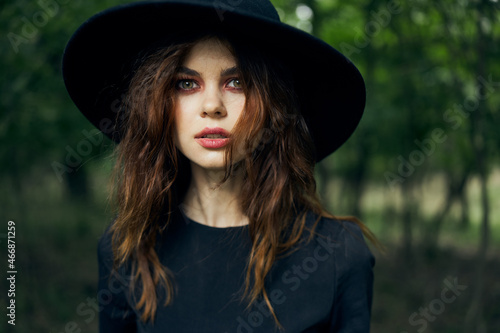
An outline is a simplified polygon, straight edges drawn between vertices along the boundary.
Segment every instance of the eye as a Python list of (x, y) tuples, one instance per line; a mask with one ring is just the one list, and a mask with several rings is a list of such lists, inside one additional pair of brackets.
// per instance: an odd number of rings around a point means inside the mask
[(227, 86), (231, 88), (238, 89), (242, 89), (242, 84), (240, 80), (236, 78), (233, 79), (232, 79), (228, 82)]
[(191, 90), (199, 87), (197, 83), (193, 80), (187, 79), (182, 79), (177, 82), (176, 87), (181, 90)]

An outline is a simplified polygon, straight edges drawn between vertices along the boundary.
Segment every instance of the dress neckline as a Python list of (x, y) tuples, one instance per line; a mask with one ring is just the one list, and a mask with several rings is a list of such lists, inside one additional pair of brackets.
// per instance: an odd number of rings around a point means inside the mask
[(239, 226), (218, 227), (216, 227), (204, 224), (194, 220), (188, 217), (184, 212), (180, 205), (179, 204), (178, 208), (183, 218), (186, 225), (190, 224), (200, 228), (204, 228), (208, 230), (222, 230), (220, 231), (229, 230), (241, 230), (249, 226), (247, 224)]

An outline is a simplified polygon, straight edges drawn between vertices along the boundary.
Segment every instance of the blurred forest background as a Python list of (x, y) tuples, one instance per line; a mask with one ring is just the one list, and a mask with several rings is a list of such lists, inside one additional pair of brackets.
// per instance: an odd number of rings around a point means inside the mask
[[(500, 144), (500, 5), (497, 0), (398, 1), (394, 0), (274, 0), (282, 19), (323, 39), (345, 54), (360, 68), (367, 85), (367, 108), (359, 128), (347, 144), (316, 167), (320, 194), (331, 212), (338, 215), (357, 215), (369, 226), (386, 246), (386, 255), (376, 252), (377, 261), (372, 326), (372, 332), (412, 332), (467, 333), (500, 332), (500, 174), (498, 149)], [(2, 271), (0, 280), (1, 332), (97, 332), (97, 312), (94, 306), (97, 273), (96, 252), (97, 240), (110, 220), (114, 210), (107, 204), (107, 184), (113, 162), (111, 142), (99, 135), (73, 105), (64, 87), (61, 75), (61, 58), (66, 42), (82, 22), (99, 11), (125, 1), (97, 0), (0, 0), (0, 67), (0, 160), (0, 254)], [(18, 272), (16, 290), (16, 326), (7, 325), (6, 312), (7, 223), (10, 219), (16, 222), (16, 267)]]

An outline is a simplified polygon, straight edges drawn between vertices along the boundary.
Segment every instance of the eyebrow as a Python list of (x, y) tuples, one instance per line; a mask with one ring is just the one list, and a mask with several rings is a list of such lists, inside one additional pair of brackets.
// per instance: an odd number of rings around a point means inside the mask
[(192, 69), (182, 66), (177, 70), (177, 73), (182, 74), (184, 74), (192, 76), (200, 76), (200, 74), (196, 71)]
[(240, 74), (240, 70), (236, 67), (232, 67), (225, 69), (222, 71), (221, 72), (221, 77), (236, 75), (238, 75)]
[[(202, 76), (198, 72), (194, 70), (184, 66), (181, 66), (177, 71), (177, 73), (181, 74), (185, 74), (191, 76)], [(240, 70), (236, 67), (231, 67), (225, 69), (221, 71), (220, 76), (223, 77), (240, 74)]]

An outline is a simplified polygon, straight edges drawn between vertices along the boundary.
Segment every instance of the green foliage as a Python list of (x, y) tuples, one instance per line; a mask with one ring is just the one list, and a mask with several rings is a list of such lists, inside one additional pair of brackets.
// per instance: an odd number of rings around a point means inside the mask
[[(458, 263), (472, 266), (473, 260), (463, 254), (479, 243), (481, 217), (483, 213), (477, 180), (482, 170), (478, 163), (478, 156), (483, 156), (489, 179), (492, 233), (491, 242), (496, 250), (500, 241), (498, 201), (500, 196), (497, 169), (499, 160), (500, 126), (500, 6), (498, 1), (484, 0), (463, 1), (449, 0), (435, 2), (428, 0), (397, 1), (383, 0), (273, 0), (283, 20), (320, 37), (345, 54), (356, 64), (365, 78), (367, 89), (367, 107), (359, 128), (347, 143), (318, 167), (318, 180), (326, 205), (336, 214), (360, 213), (369, 226), (389, 244), (415, 242), (418, 253), (430, 230), (435, 230), (437, 245), (452, 247)], [(86, 325), (75, 313), (77, 305), (96, 292), (95, 248), (97, 239), (113, 211), (106, 205), (106, 182), (112, 162), (110, 158), (111, 143), (97, 134), (89, 123), (76, 109), (65, 90), (61, 75), (61, 60), (65, 45), (76, 28), (91, 15), (111, 6), (132, 1), (23, 0), (2, 2), (0, 17), (0, 70), (2, 77), (0, 85), (0, 180), (3, 191), (0, 202), (3, 221), (16, 220), (19, 224), (20, 277), (19, 319), (23, 321), (17, 332), (49, 331), (60, 332), (68, 321), (78, 319), (83, 331), (95, 331), (95, 320)], [(393, 314), (378, 310), (373, 313), (377, 331), (396, 331), (393, 321), (408, 329), (407, 316), (439, 292), (441, 275), (452, 274), (455, 268), (444, 269), (437, 264), (445, 262), (441, 255), (438, 260), (413, 263), (427, 272), (439, 270), (428, 297), (419, 295), (418, 288), (432, 277), (417, 273), (411, 288), (417, 289), (390, 287), (398, 282), (390, 277), (398, 271), (386, 261), (376, 273), (383, 277), (375, 292), (392, 305)], [(451, 309), (443, 315), (448, 326), (438, 324), (427, 331), (458, 332), (462, 323), (453, 324), (449, 318), (460, 320), (466, 312), (463, 305), (458, 312)], [(402, 161), (410, 163), (420, 158), (411, 171), (400, 173)], [(409, 205), (420, 207), (413, 214), (403, 215)], [(436, 229), (434, 221), (442, 212), (443, 226)], [(492, 322), (499, 314), (491, 310), (484, 316)], [(413, 231), (413, 236), (402, 236), (405, 225)], [(448, 199), (452, 202), (450, 211), (442, 211)], [(461, 265), (456, 272), (467, 272)], [(400, 291), (409, 298), (398, 297)]]

